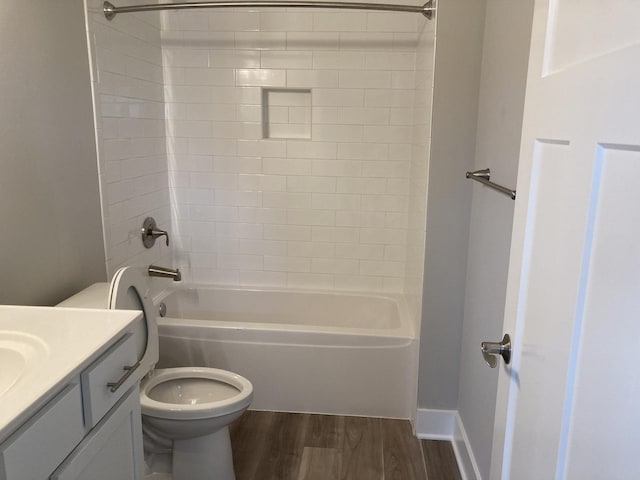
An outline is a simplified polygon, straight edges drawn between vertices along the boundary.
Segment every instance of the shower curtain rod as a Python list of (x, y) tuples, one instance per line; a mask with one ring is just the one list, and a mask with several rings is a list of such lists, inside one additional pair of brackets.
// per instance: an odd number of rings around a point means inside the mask
[(430, 0), (422, 6), (351, 2), (317, 1), (307, 1), (241, 0), (235, 1), (191, 2), (156, 4), (151, 4), (117, 7), (106, 0), (103, 5), (103, 11), (106, 18), (111, 21), (118, 13), (125, 13), (164, 10), (175, 10), (205, 8), (229, 8), (238, 7), (261, 8), (277, 7), (298, 8), (327, 8), (408, 12), (412, 13), (420, 13), (428, 19), (432, 19), (436, 9), (434, 0)]

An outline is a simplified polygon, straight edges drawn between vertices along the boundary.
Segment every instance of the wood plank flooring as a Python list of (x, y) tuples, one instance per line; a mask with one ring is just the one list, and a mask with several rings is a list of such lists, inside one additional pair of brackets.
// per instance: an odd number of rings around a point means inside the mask
[(409, 422), (404, 420), (270, 412), (248, 411), (230, 426), (236, 480), (461, 480), (450, 442), (419, 440), (413, 436)]

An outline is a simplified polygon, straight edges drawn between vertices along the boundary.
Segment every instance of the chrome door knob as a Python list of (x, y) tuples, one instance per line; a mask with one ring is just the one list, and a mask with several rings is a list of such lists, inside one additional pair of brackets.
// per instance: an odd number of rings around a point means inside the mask
[(511, 343), (509, 334), (505, 334), (501, 342), (497, 343), (493, 342), (481, 342), (481, 351), (484, 359), (489, 367), (494, 368), (497, 366), (497, 356), (501, 355), (506, 365), (509, 364), (511, 359)]

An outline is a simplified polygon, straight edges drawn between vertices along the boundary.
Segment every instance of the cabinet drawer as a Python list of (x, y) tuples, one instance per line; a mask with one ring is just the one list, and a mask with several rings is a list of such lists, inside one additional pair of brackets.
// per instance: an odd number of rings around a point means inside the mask
[[(131, 334), (127, 334), (87, 369), (81, 375), (81, 380), (83, 396), (83, 406), (86, 426), (90, 428), (94, 427), (106, 413), (131, 386), (139, 380), (139, 372), (133, 371), (122, 383), (118, 382), (130, 372), (131, 367), (135, 367), (137, 362), (137, 351), (135, 337)], [(120, 384), (114, 387), (107, 384)]]
[[(0, 447), (0, 479), (21, 480), (28, 480), (48, 478), (49, 474), (61, 463), (68, 454), (82, 439), (85, 433), (82, 417), (82, 407), (81, 390), (78, 382), (68, 386), (6, 441)], [(49, 438), (53, 441), (44, 441)]]

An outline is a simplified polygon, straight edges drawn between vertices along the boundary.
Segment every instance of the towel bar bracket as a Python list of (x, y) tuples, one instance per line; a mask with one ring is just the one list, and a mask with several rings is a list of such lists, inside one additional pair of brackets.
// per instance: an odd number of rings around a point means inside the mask
[(516, 191), (495, 183), (490, 180), (491, 176), (490, 168), (485, 168), (487, 169), (483, 169), (471, 172), (471, 171), (466, 172), (466, 178), (474, 180), (498, 191), (508, 196), (514, 201), (516, 197)]

